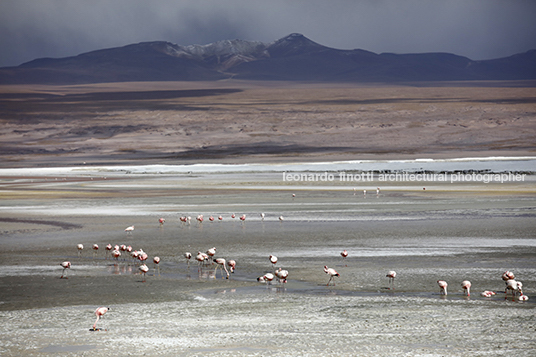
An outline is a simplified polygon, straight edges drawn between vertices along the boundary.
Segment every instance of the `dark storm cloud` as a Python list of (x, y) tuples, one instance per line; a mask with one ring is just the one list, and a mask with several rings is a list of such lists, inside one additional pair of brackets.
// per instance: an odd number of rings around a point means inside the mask
[(451, 52), (474, 59), (498, 58), (536, 48), (536, 2), (531, 0), (288, 0), (197, 0), (193, 1), (183, 0), (92, 0), (1, 0), (0, 8), (0, 66), (16, 65), (40, 57), (63, 57), (103, 48), (119, 46), (145, 41), (164, 40), (184, 45), (209, 43), (219, 40), (236, 38), (269, 42), (293, 32), (298, 32), (323, 45), (344, 49), (360, 48), (379, 53)]

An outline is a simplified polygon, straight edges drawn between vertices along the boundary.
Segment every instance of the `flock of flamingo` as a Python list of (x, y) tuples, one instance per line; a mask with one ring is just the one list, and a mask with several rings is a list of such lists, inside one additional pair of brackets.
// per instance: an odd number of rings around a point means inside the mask
[[(236, 266), (236, 261), (222, 258), (215, 258), (216, 252), (216, 247), (212, 247), (205, 252), (198, 251), (195, 257), (189, 251), (183, 254), (190, 270), (190, 263), (192, 256), (197, 261), (199, 273), (205, 268), (216, 265), (212, 277), (216, 278), (218, 269), (223, 280), (225, 270), (225, 278), (229, 279), (230, 273), (234, 273)], [(148, 254), (141, 249), (135, 250), (129, 245), (114, 245), (108, 244), (105, 248), (106, 253), (105, 260), (109, 254), (117, 261), (124, 254), (130, 254), (132, 261), (139, 263), (138, 269), (144, 277), (142, 282), (146, 282), (146, 274), (149, 270), (147, 264)], [(502, 278), (506, 285), (504, 293), (508, 299), (508, 293), (512, 292), (512, 298), (521, 301), (528, 301), (528, 296), (524, 295), (522, 289), (522, 282), (515, 280), (514, 274), (509, 271), (504, 271)], [(281, 268), (275, 269), (278, 259), (275, 255), (270, 255), (269, 260), (272, 266), (273, 273), (269, 272), (257, 278), (258, 282), (270, 284), (275, 278), (281, 284), (286, 284), (289, 272)], [(324, 265), (324, 271), (329, 277), (326, 287), (332, 283), (335, 287), (335, 278), (341, 275), (334, 269)], [(106, 307), (99, 307), (95, 312), (97, 318), (91, 330), (98, 331), (96, 324), (110, 308)], [(395, 290), (394, 283), (397, 271), (390, 271), (385, 275), (389, 280), (389, 289)], [(61, 263), (63, 270), (60, 279), (67, 279), (66, 271), (71, 268), (71, 261), (65, 261)], [(465, 279), (461, 284), (465, 296), (470, 296), (471, 282)], [(443, 280), (438, 280), (437, 283), (440, 289), (440, 294), (446, 296), (448, 284)], [(157, 255), (152, 259), (155, 266), (155, 274), (160, 275), (159, 264), (161, 259)], [(486, 290), (479, 295), (488, 298), (494, 296), (497, 292)], [(180, 217), (180, 221), (184, 224), (190, 224), (192, 217)], [(98, 244), (93, 244), (93, 258), (96, 258), (99, 248)], [(130, 236), (136, 227), (130, 226), (125, 229), (126, 234)], [(340, 254), (345, 262), (349, 254), (347, 250), (343, 250)], [(79, 258), (84, 248), (83, 244), (77, 244)], [(197, 215), (196, 220), (201, 224), (204, 219), (204, 215)], [(161, 228), (165, 222), (165, 218), (159, 218)], [(245, 214), (238, 218), (243, 222), (246, 218)], [(260, 213), (261, 219), (264, 220), (266, 214)], [(214, 221), (214, 217), (210, 215), (209, 220)], [(218, 220), (223, 220), (223, 216), (218, 216)], [(235, 214), (231, 214), (231, 218), (236, 218)], [(281, 215), (278, 220), (284, 221)]]
[[(506, 271), (502, 274), (502, 278), (506, 285), (505, 291), (504, 291), (506, 300), (508, 297), (508, 292), (512, 293), (513, 300), (526, 301), (530, 298), (528, 296), (523, 294), (522, 287), (523, 286), (522, 282), (515, 280), (515, 276), (513, 272)], [(471, 281), (465, 280), (461, 284), (462, 290), (463, 288), (465, 296), (470, 296)], [(437, 283), (440, 288), (440, 294), (447, 295), (447, 289), (448, 285), (446, 281), (442, 280), (438, 280)], [(484, 297), (489, 298), (497, 294), (493, 291), (485, 290), (480, 295)]]

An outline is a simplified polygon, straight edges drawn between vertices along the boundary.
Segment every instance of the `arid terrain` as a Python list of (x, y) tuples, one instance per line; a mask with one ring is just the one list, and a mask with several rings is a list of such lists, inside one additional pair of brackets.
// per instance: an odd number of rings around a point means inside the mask
[(183, 164), (199, 162), (233, 163), (237, 162), (310, 161), (347, 159), (485, 156), (508, 156), (533, 155), (536, 151), (536, 87), (526, 87), (527, 83), (456, 83), (420, 86), (416, 85), (391, 86), (344, 84), (308, 84), (289, 82), (259, 82), (222, 81), (218, 82), (145, 82), (63, 86), (27, 85), (0, 86), (0, 167), (20, 167), (94, 164), (151, 163)]

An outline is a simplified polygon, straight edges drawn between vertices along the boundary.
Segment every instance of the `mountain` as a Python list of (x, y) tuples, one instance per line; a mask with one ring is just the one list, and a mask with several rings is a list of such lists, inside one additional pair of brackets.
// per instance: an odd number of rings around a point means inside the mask
[(379, 54), (359, 49), (351, 50), (340, 50), (321, 45), (300, 34), (295, 33), (270, 43), (240, 40), (227, 40), (205, 45), (194, 45), (182, 46), (163, 41), (133, 44), (122, 47), (99, 50), (63, 58), (41, 58), (13, 67), (0, 68), (0, 84), (20, 84), (25, 83), (48, 84), (64, 84), (133, 81), (184, 81), (217, 80), (229, 78), (256, 80), (284, 80), (352, 82), (448, 81), (471, 80), (523, 80), (536, 79), (536, 50), (499, 59), (475, 61), (468, 58), (447, 53), (402, 54), (385, 53)]

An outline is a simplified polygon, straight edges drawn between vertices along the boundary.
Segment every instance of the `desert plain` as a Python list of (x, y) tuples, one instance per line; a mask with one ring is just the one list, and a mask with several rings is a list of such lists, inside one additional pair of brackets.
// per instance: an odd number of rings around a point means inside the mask
[(223, 163), (284, 161), (330, 161), (342, 159), (492, 156), (530, 155), (534, 152), (536, 89), (530, 82), (456, 83), (389, 85), (313, 84), (289, 82), (245, 82), (228, 80), (217, 82), (146, 82), (61, 86), (0, 86), (1, 167), (47, 166), (59, 162), (63, 164), (180, 163), (216, 162)]

